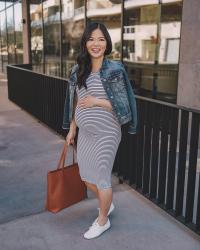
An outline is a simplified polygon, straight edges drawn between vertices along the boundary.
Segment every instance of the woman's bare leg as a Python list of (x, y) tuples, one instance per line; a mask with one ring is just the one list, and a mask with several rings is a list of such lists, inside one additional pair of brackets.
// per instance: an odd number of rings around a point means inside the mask
[(89, 183), (85, 181), (84, 181), (87, 187), (95, 194), (97, 198), (99, 198), (98, 195), (98, 190), (96, 186), (96, 185)]
[(95, 194), (99, 201), (99, 205), (100, 209), (99, 213), (98, 220), (99, 225), (104, 225), (107, 221), (107, 215), (112, 202), (113, 195), (112, 188), (104, 189), (98, 189), (96, 185), (89, 183), (85, 181), (84, 181), (87, 187)]
[(112, 190), (112, 188), (107, 188), (109, 189), (98, 189), (98, 194), (100, 210), (98, 218), (98, 221), (99, 225), (104, 225), (107, 221), (107, 215), (112, 202), (113, 195)]

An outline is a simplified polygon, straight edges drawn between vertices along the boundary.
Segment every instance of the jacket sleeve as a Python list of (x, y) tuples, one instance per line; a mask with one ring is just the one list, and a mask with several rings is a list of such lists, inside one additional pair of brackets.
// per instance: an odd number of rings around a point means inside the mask
[(128, 133), (131, 134), (136, 134), (137, 126), (137, 109), (136, 100), (131, 84), (129, 80), (128, 75), (123, 64), (121, 63), (123, 73), (126, 85), (127, 92), (129, 101), (130, 108), (131, 110), (132, 118), (129, 124)]
[(70, 122), (69, 118), (70, 110), (70, 79), (75, 70), (77, 66), (75, 64), (71, 69), (69, 74), (69, 78), (68, 83), (66, 89), (66, 95), (64, 105), (63, 119), (62, 128), (65, 129), (69, 129), (70, 127)]
[(62, 128), (65, 129), (69, 129), (70, 122), (69, 121), (69, 109), (70, 99), (69, 88), (69, 84), (68, 82), (66, 89), (66, 93), (64, 105), (63, 119)]

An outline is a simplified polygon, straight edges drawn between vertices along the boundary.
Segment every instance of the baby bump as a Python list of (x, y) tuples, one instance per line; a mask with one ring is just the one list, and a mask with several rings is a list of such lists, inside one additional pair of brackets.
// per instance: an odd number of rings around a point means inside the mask
[(75, 121), (78, 127), (81, 129), (87, 130), (88, 132), (96, 134), (103, 132), (103, 133), (111, 131), (116, 131), (117, 134), (121, 128), (113, 112), (110, 112), (101, 107), (95, 107), (87, 108), (83, 109), (83, 108), (76, 107), (75, 114)]

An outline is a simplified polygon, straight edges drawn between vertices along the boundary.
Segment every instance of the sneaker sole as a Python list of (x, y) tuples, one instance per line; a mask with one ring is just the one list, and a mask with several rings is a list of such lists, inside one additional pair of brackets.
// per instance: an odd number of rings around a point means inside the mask
[(84, 239), (85, 239), (89, 240), (94, 239), (99, 237), (105, 232), (109, 229), (111, 228), (111, 224), (107, 229), (105, 229), (102, 233), (97, 236), (91, 238), (87, 238), (84, 236), (83, 235)]

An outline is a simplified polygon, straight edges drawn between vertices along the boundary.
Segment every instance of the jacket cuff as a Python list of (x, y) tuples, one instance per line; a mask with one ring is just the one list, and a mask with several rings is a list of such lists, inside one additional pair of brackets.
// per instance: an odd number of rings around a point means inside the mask
[(70, 123), (63, 123), (62, 128), (63, 129), (70, 129)]
[(128, 133), (131, 134), (136, 134), (137, 132), (136, 128), (134, 128), (131, 124), (128, 129)]

